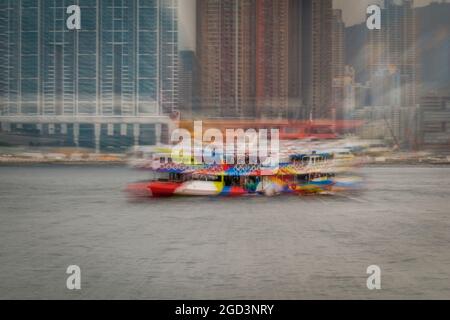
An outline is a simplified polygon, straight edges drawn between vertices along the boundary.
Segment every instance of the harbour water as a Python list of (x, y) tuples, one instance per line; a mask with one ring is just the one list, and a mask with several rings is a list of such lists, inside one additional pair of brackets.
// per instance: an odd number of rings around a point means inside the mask
[[(152, 199), (132, 202), (123, 191), (127, 183), (145, 178), (147, 174), (120, 167), (37, 166), (25, 167), (7, 166), (0, 169), (0, 299), (27, 299), (325, 299), (396, 299), (450, 299), (450, 167), (373, 167), (361, 169), (366, 181), (365, 189), (357, 194), (307, 197), (197, 198)], [(71, 291), (66, 288), (66, 267), (77, 264), (81, 269), (81, 290)], [(381, 290), (367, 290), (367, 267), (375, 264), (381, 268)]]

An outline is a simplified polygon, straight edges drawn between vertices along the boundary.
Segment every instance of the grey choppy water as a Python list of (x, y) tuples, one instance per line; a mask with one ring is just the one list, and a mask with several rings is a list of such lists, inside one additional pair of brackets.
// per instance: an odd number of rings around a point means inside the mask
[[(350, 197), (295, 197), (224, 199), (220, 198), (179, 198), (129, 202), (122, 190), (128, 182), (143, 178), (141, 173), (122, 168), (64, 167), (0, 167), (0, 298), (75, 299), (186, 299), (235, 299), (392, 298), (450, 298), (450, 167), (364, 168), (368, 185), (364, 193)], [(80, 265), (82, 276), (82, 291), (68, 291), (65, 286), (67, 265)], [(369, 291), (366, 287), (366, 267), (373, 263), (382, 268), (382, 290)]]

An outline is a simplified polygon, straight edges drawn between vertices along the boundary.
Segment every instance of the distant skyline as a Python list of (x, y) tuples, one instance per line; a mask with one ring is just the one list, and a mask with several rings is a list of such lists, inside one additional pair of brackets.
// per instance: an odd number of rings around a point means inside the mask
[[(196, 14), (195, 5), (197, 0), (179, 0), (179, 34), (180, 50), (195, 50), (196, 32), (195, 28)], [(366, 16), (366, 8), (371, 4), (381, 4), (384, 0), (333, 0), (333, 4), (334, 8), (341, 9), (343, 10), (343, 19), (347, 27), (364, 21)], [(449, 2), (449, 0), (415, 0), (414, 3), (416, 7), (426, 6), (432, 2)]]

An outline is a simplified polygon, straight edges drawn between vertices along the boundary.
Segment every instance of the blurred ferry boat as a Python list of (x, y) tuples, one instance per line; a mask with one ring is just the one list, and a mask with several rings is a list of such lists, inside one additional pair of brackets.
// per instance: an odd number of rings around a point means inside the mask
[[(152, 157), (144, 166), (142, 161), (140, 168), (149, 170), (153, 176), (149, 181), (130, 184), (127, 189), (131, 194), (155, 197), (184, 196), (245, 196), (260, 195), (271, 196), (283, 194), (296, 194), (301, 195), (327, 193), (333, 192), (333, 189), (342, 170), (342, 158), (337, 163), (334, 154), (328, 153), (292, 154), (286, 161), (282, 162), (276, 167), (266, 166), (262, 164), (215, 164), (209, 165), (205, 164), (181, 163), (174, 162), (165, 148), (160, 147), (145, 155)], [(346, 184), (340, 183), (338, 187), (343, 188)]]

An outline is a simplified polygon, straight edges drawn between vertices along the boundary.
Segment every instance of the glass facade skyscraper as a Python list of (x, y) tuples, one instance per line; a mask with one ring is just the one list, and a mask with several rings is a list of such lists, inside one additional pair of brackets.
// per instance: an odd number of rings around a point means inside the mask
[[(169, 114), (177, 109), (177, 67), (178, 61), (177, 0), (1, 0), (0, 5), (0, 101), (1, 115), (37, 115), (68, 116), (73, 115), (94, 116), (139, 116)], [(79, 5), (81, 10), (81, 30), (69, 30), (66, 23), (68, 17), (67, 8), (72, 5)]]

